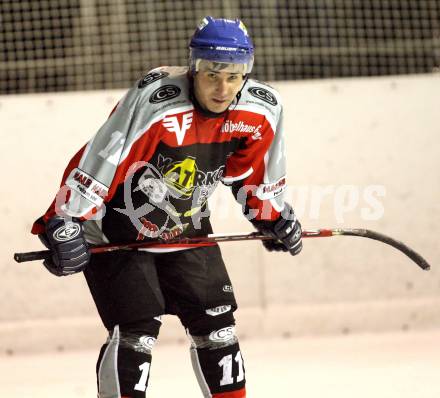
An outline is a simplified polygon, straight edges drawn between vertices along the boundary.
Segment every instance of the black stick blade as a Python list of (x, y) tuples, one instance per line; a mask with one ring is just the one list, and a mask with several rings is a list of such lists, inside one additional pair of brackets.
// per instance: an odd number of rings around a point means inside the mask
[(368, 238), (382, 242), (391, 246), (395, 248), (403, 253), (416, 263), (421, 269), (426, 270), (430, 270), (430, 265), (423, 257), (408, 246), (402, 242), (394, 239), (388, 236), (371, 230), (363, 229), (335, 229), (334, 232), (335, 235), (341, 235), (356, 236)]

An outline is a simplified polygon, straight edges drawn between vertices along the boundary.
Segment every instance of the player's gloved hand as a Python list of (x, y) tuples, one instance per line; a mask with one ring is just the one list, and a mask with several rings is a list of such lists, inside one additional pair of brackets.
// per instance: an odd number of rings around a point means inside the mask
[(43, 264), (51, 273), (57, 276), (65, 276), (83, 271), (87, 265), (90, 259), (90, 254), (87, 243), (83, 234), (83, 227), (81, 222), (74, 219), (66, 221), (65, 219), (59, 216), (55, 216), (48, 220), (46, 224), (46, 229), (45, 234), (38, 236), (46, 247), (52, 251), (52, 255), (50, 259), (44, 260)]
[(263, 240), (263, 244), (268, 251), (289, 251), (291, 255), (296, 255), (300, 253), (302, 249), (302, 231), (300, 222), (297, 219), (292, 208), (289, 204), (285, 203), (285, 206), (277, 220), (272, 222), (260, 221), (254, 221), (253, 224), (263, 235), (271, 236), (274, 240)]

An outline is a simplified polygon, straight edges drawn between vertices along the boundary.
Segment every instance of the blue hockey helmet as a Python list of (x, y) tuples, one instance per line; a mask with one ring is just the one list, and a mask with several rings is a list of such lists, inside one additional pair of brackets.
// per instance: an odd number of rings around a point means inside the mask
[(197, 28), (192, 37), (189, 45), (190, 53), (190, 69), (192, 73), (197, 73), (200, 60), (206, 60), (221, 63), (239, 64), (243, 65), (243, 74), (249, 74), (252, 70), (254, 59), (254, 46), (245, 26), (239, 19), (231, 20), (221, 18), (217, 19), (207, 15), (202, 21)]

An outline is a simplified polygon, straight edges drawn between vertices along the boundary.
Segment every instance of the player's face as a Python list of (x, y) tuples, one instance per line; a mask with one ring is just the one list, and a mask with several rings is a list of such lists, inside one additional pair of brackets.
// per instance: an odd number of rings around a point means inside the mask
[(212, 112), (219, 113), (224, 112), (232, 102), (241, 88), (243, 83), (243, 75), (240, 73), (233, 73), (227, 70), (216, 70), (207, 68), (208, 69), (197, 72), (194, 78), (194, 85), (195, 95), (200, 105), (204, 108)]

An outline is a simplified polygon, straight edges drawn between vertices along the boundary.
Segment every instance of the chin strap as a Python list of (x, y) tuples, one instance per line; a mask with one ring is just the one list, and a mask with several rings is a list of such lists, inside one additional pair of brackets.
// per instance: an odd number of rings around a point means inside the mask
[(242, 93), (242, 91), (247, 83), (249, 78), (249, 74), (246, 74), (244, 80), (243, 84), (241, 88), (237, 94), (236, 97), (236, 103), (234, 107), (237, 106), (238, 103), (241, 97)]

